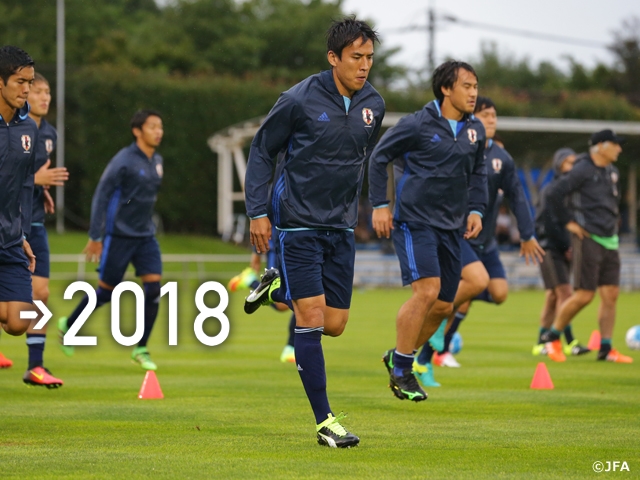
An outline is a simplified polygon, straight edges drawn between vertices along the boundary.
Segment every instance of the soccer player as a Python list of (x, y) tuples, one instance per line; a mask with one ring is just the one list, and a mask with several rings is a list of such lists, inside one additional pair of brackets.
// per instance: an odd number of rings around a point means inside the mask
[(487, 173), (488, 189), (488, 207), (482, 219), (482, 230), (478, 238), (461, 239), (462, 267), (462, 274), (454, 302), (454, 315), (449, 319), (450, 323), (441, 349), (435, 352), (429, 342), (425, 343), (414, 365), (414, 370), (419, 380), (426, 386), (438, 386), (433, 377), (433, 370), (430, 362), (433, 354), (433, 364), (450, 367), (461, 367), (449, 350), (451, 339), (466, 316), (472, 300), (476, 298), (497, 304), (504, 303), (508, 294), (508, 285), (505, 270), (500, 259), (495, 237), (497, 217), (505, 195), (508, 200), (510, 208), (515, 214), (521, 239), (520, 255), (525, 257), (526, 263), (541, 261), (544, 253), (534, 236), (534, 223), (531, 216), (529, 204), (517, 175), (517, 171), (514, 161), (506, 150), (493, 141), (497, 126), (497, 111), (494, 103), (490, 98), (479, 96), (473, 113), (484, 125), (487, 140), (485, 145), (484, 158)]
[[(145, 296), (144, 305), (144, 333), (137, 347), (133, 350), (131, 358), (146, 370), (157, 370), (156, 364), (152, 360), (146, 346), (158, 313), (162, 267), (159, 245), (155, 237), (155, 226), (151, 218), (163, 175), (163, 159), (156, 151), (163, 137), (163, 122), (159, 112), (152, 110), (141, 110), (132, 115), (131, 130), (135, 140), (131, 145), (120, 150), (109, 162), (95, 191), (92, 203), (89, 240), (84, 250), (88, 261), (99, 261), (100, 280), (96, 291), (98, 307), (110, 301), (113, 289), (122, 280), (128, 264), (132, 263), (143, 284)], [(60, 318), (58, 322), (61, 349), (69, 356), (73, 355), (74, 347), (62, 344), (63, 336), (89, 303), (86, 295), (70, 316)]]
[[(46, 78), (38, 73), (35, 73), (34, 81), (29, 94), (28, 100), (31, 107), (29, 115), (36, 123), (39, 129), (38, 141), (35, 147), (35, 185), (33, 193), (32, 208), (31, 229), (27, 238), (37, 261), (32, 277), (33, 298), (46, 304), (49, 296), (49, 249), (47, 233), (44, 225), (45, 213), (54, 213), (54, 203), (47, 189), (51, 186), (62, 186), (68, 178), (67, 168), (50, 168), (50, 155), (56, 146), (57, 132), (44, 118), (48, 112), (51, 100), (50, 86)], [(29, 356), (28, 368), (23, 377), (24, 384), (56, 388), (63, 385), (63, 381), (53, 376), (49, 370), (44, 367), (43, 362), (46, 334), (46, 326), (40, 330), (34, 330), (37, 320), (33, 320), (27, 332), (26, 341)]]
[[(395, 349), (388, 350), (382, 358), (390, 376), (390, 387), (397, 398), (418, 401), (426, 400), (427, 395), (419, 385), (412, 371), (416, 349), (434, 334), (441, 324), (451, 313), (461, 273), (461, 229), (466, 228), (463, 237), (467, 239), (477, 237), (482, 228), (482, 218), (487, 202), (487, 174), (483, 156), (486, 138), (484, 126), (473, 114), (477, 99), (478, 81), (475, 71), (468, 63), (448, 60), (434, 71), (432, 83), (435, 100), (416, 113), (404, 117), (382, 137), (371, 156), (369, 167), (369, 196), (373, 209), (373, 226), (378, 236), (388, 238), (392, 231), (394, 245), (400, 262), (403, 285), (411, 285), (413, 295), (398, 311), (396, 323), (397, 337)], [(396, 187), (395, 211), (392, 215), (387, 197), (387, 165), (394, 160)]]
[[(536, 233), (546, 254), (544, 262), (540, 263), (541, 274), (545, 288), (545, 302), (541, 313), (538, 343), (532, 350), (533, 355), (547, 354), (540, 337), (551, 328), (554, 319), (564, 301), (572, 295), (572, 289), (569, 278), (571, 251), (571, 240), (569, 232), (558, 221), (557, 217), (549, 206), (547, 195), (550, 187), (572, 169), (576, 159), (576, 154), (571, 148), (562, 148), (554, 153), (552, 166), (554, 177), (551, 182), (540, 191), (539, 196), (540, 200), (536, 214)], [(591, 350), (581, 345), (573, 336), (571, 327), (569, 323), (563, 330), (567, 344), (564, 348), (565, 355), (583, 355)], [(564, 205), (568, 208), (567, 198)]]
[[(282, 94), (254, 138), (250, 152), (245, 183), (247, 213), (251, 220), (250, 229), (251, 241), (259, 254), (267, 251), (272, 228), (268, 215), (270, 210), (279, 235), (276, 242), (282, 272), (272, 269), (264, 273), (260, 285), (246, 298), (245, 311), (252, 314), (260, 305), (275, 301), (292, 304), (296, 317), (294, 348), (298, 371), (315, 417), (318, 443), (336, 448), (350, 447), (359, 444), (359, 438), (346, 430), (340, 422), (343, 415), (334, 416), (327, 397), (325, 365), (321, 341), (322, 335), (341, 336), (348, 320), (354, 273), (355, 251), (354, 228), (357, 222), (359, 196), (363, 182), (365, 162), (376, 141), (385, 111), (383, 99), (367, 81), (372, 64), (377, 33), (366, 23), (351, 17), (332, 24), (327, 34), (327, 57), (332, 69), (309, 77)], [(284, 147), (286, 154), (273, 175), (274, 158)], [(273, 192), (269, 203), (269, 184), (273, 176)]]
[[(259, 285), (259, 274), (261, 267), (261, 256), (253, 250), (250, 262), (250, 266), (246, 268), (239, 274), (233, 277), (228, 284), (228, 288), (231, 292), (235, 292), (239, 288), (249, 288), (253, 290), (257, 289)], [(287, 342), (280, 356), (281, 363), (295, 363), (295, 355), (294, 346), (296, 319), (293, 312), (289, 321)], [(266, 269), (279, 268), (275, 247), (273, 243), (274, 239), (277, 238), (277, 231), (274, 226), (269, 244), (269, 249), (267, 253)], [(275, 310), (283, 312), (290, 312), (288, 304), (275, 302), (271, 305)]]
[[(597, 288), (601, 298), (598, 316), (601, 336), (601, 345), (597, 356), (597, 360), (622, 363), (632, 363), (632, 358), (624, 355), (612, 348), (611, 342), (615, 321), (616, 305), (619, 292), (620, 266), (618, 230), (620, 193), (619, 186), (619, 173), (614, 164), (622, 150), (623, 139), (610, 130), (604, 130), (591, 135), (589, 152), (578, 156), (574, 168), (552, 185), (546, 197), (550, 208), (559, 221), (572, 235), (572, 263), (574, 292), (562, 305), (550, 330), (541, 336), (548, 355), (553, 361), (561, 362), (566, 360), (559, 338), (562, 331), (581, 310), (592, 301)], [(572, 210), (566, 208), (564, 203), (566, 196), (571, 196)]]
[[(31, 220), (31, 202), (33, 194), (33, 182), (36, 146), (38, 138), (38, 127), (28, 114), (29, 106), (27, 100), (34, 77), (34, 61), (25, 51), (13, 46), (2, 46), (0, 50), (0, 324), (9, 335), (22, 335), (27, 329), (31, 321), (20, 318), (20, 311), (33, 311), (32, 298), (31, 273), (35, 267), (35, 258), (25, 237), (29, 233)], [(2, 364), (10, 366), (6, 360)]]

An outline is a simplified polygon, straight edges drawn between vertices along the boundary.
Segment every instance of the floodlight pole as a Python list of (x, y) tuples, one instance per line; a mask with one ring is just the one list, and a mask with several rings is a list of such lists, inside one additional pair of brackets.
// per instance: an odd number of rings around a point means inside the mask
[[(56, 43), (57, 51), (56, 67), (57, 89), (57, 107), (56, 124), (57, 130), (56, 167), (64, 167), (65, 159), (65, 62), (65, 4), (64, 0), (57, 0), (57, 39)], [(59, 185), (56, 189), (56, 230), (58, 234), (64, 233), (64, 187)]]
[(429, 8), (428, 11), (428, 68), (427, 76), (428, 78), (432, 75), (435, 68), (435, 21), (435, 12), (433, 8)]

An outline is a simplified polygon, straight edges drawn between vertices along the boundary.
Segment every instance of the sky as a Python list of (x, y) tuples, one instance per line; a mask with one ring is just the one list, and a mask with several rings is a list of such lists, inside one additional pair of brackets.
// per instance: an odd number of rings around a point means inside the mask
[[(354, 13), (360, 18), (372, 20), (377, 30), (381, 33), (384, 46), (388, 48), (399, 46), (403, 50), (392, 58), (392, 63), (399, 63), (414, 69), (424, 69), (427, 63), (428, 39), (426, 31), (407, 31), (409, 25), (427, 26), (427, 9), (433, 8), (437, 16), (450, 15), (463, 20), (547, 34), (556, 35), (605, 44), (612, 42), (614, 32), (619, 30), (624, 20), (633, 16), (640, 17), (640, 1), (632, 0), (447, 0), (343, 0), (343, 10), (347, 13)], [(566, 72), (569, 64), (565, 57), (569, 55), (588, 67), (593, 67), (599, 62), (611, 65), (614, 57), (604, 48), (597, 48), (545, 41), (502, 34), (492, 31), (459, 26), (449, 22), (437, 20), (435, 40), (436, 65), (447, 57), (470, 61), (479, 56), (482, 41), (495, 42), (500, 52), (511, 55), (518, 59), (529, 57), (534, 65), (543, 60), (551, 61)]]

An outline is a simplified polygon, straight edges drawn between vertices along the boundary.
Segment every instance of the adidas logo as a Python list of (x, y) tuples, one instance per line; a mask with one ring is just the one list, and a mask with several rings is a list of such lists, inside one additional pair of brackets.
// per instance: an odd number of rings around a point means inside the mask
[(437, 133), (432, 137), (431, 141), (432, 143), (436, 143), (441, 141), (441, 139)]
[(330, 119), (326, 113), (327, 112), (323, 112), (318, 118), (318, 121), (325, 122), (329, 122), (330, 120)]
[(297, 370), (299, 371), (303, 371), (303, 369), (298, 363), (297, 365)]

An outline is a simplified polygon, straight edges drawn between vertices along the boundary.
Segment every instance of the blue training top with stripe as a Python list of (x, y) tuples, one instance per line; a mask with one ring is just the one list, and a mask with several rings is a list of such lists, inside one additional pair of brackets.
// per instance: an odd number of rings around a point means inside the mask
[[(250, 218), (257, 218), (269, 214), (278, 229), (352, 229), (357, 225), (358, 202), (364, 176), (364, 165), (375, 144), (385, 112), (383, 99), (367, 81), (362, 89), (354, 93), (347, 111), (344, 99), (338, 90), (330, 70), (309, 77), (282, 94), (266, 118), (253, 140), (247, 165), (245, 185), (247, 213)], [(270, 205), (269, 192), (276, 155), (284, 151), (283, 159), (277, 162)]]
[(100, 240), (106, 235), (113, 235), (129, 237), (143, 237), (153, 235), (155, 231), (155, 226), (152, 220), (153, 209), (157, 198), (157, 193), (160, 187), (163, 174), (162, 157), (156, 153), (149, 159), (134, 142), (117, 153), (108, 164), (95, 191), (92, 203), (90, 228), (89, 233), (90, 238), (94, 240)]

